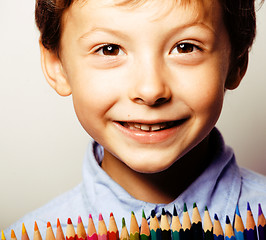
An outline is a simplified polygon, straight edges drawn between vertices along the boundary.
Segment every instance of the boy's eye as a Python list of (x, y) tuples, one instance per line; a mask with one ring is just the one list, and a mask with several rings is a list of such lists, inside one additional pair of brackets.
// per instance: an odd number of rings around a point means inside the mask
[(100, 55), (113, 56), (121, 55), (125, 53), (121, 50), (121, 49), (119, 45), (113, 44), (107, 44), (109, 45), (105, 44), (107, 45), (102, 46), (96, 50), (96, 53)]
[(199, 50), (201, 49), (197, 46), (191, 43), (179, 43), (181, 44), (174, 45), (176, 46), (172, 49), (170, 53), (178, 54), (182, 54), (191, 53), (195, 51)]

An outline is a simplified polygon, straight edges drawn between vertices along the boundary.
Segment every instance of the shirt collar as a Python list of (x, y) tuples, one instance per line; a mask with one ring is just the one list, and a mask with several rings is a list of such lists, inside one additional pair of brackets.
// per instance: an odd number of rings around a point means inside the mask
[(190, 216), (191, 216), (193, 203), (196, 202), (201, 216), (203, 216), (206, 205), (212, 217), (216, 212), (223, 226), (227, 214), (233, 220), (234, 210), (239, 197), (241, 186), (241, 179), (239, 169), (236, 163), (232, 149), (224, 144), (224, 141), (219, 131), (215, 128), (210, 135), (210, 141), (215, 141), (213, 158), (210, 164), (200, 176), (180, 195), (172, 202), (168, 204), (154, 204), (141, 201), (134, 198), (129, 194), (119, 185), (115, 182), (104, 172), (100, 166), (103, 155), (103, 148), (97, 142), (92, 142), (89, 146), (85, 157), (83, 171), (83, 196), (88, 207), (88, 212), (97, 217), (100, 212), (105, 218), (109, 217), (110, 212), (113, 212), (117, 219), (124, 217), (129, 225), (130, 215), (131, 211), (134, 211), (139, 223), (141, 222), (142, 211), (143, 209), (149, 221), (150, 213), (154, 209), (158, 218), (160, 218), (162, 207), (171, 216), (175, 204), (181, 223), (184, 203), (187, 204)]

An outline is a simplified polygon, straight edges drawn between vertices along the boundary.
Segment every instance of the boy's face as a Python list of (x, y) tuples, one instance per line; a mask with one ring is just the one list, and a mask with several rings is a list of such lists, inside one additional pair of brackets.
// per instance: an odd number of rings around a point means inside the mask
[(76, 113), (84, 129), (114, 157), (118, 158), (134, 170), (141, 172), (156, 172), (164, 170), (189, 151), (205, 138), (214, 126), (219, 116), (222, 106), (226, 79), (229, 67), (230, 53), (230, 45), (226, 29), (223, 23), (221, 9), (217, 2), (207, 0), (198, 5), (194, 4), (185, 6), (176, 5), (172, 6), (174, 1), (165, 0), (155, 1), (148, 1), (141, 6), (132, 8), (111, 5), (115, 0), (89, 0), (82, 4), (76, 3), (65, 13), (63, 27), (60, 56), (63, 72), (71, 90)]

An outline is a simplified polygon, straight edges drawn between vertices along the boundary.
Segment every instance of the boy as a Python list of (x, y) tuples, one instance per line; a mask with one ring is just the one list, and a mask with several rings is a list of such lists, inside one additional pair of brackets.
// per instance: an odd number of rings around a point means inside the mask
[(251, 207), (255, 209), (258, 203), (266, 204), (266, 181), (264, 177), (238, 167), (232, 150), (224, 144), (222, 137), (215, 126), (221, 112), (225, 90), (237, 88), (246, 71), (248, 60), (248, 52), (255, 35), (254, 1), (241, 0), (232, 2), (214, 0), (190, 1), (186, 0), (134, 1), (111, 0), (67, 1), (36, 1), (36, 21), (41, 33), (41, 63), (47, 81), (60, 95), (65, 96), (72, 94), (75, 111), (80, 122), (84, 128), (95, 140), (89, 147), (84, 161), (83, 182), (73, 190), (56, 199), (22, 219), (8, 230), (14, 228), (16, 233), (20, 232), (23, 221), (32, 237), (31, 228), (35, 220), (44, 235), (47, 221), (51, 221), (55, 230), (56, 218), (60, 218), (63, 228), (69, 216), (75, 223), (79, 214), (85, 220), (91, 212), (95, 221), (100, 211), (106, 220), (112, 210), (117, 220), (125, 216), (129, 226), (130, 212), (134, 211), (139, 221), (143, 208), (149, 220), (153, 208), (159, 218), (163, 207), (170, 216), (175, 205), (181, 220), (184, 201), (190, 207), (196, 201), (203, 217), (204, 206), (208, 206), (211, 216), (216, 212), (223, 224), (227, 215), (233, 220), (234, 209), (238, 203), (244, 219), (247, 200), (251, 203)]

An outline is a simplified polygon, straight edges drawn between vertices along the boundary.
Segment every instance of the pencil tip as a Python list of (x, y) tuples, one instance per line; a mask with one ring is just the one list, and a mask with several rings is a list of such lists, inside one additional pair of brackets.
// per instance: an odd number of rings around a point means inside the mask
[(182, 211), (187, 212), (187, 206), (185, 202), (184, 205), (184, 210)]
[(151, 213), (152, 218), (154, 218), (156, 214), (155, 215), (155, 210), (152, 210)]
[(131, 216), (134, 216), (135, 215), (133, 210), (132, 212), (131, 210)]
[(248, 201), (247, 203), (247, 210), (250, 211), (251, 211), (250, 205)]
[(205, 207), (205, 211), (208, 211), (208, 207), (206, 205)]
[(37, 222), (35, 220), (34, 227), (34, 231), (38, 231), (38, 229)]
[(236, 216), (237, 214), (240, 218), (241, 217), (238, 205), (237, 203), (236, 208)]
[(122, 228), (124, 228), (126, 226), (125, 219), (123, 216), (122, 221)]
[(59, 219), (58, 217), (57, 220), (57, 228), (61, 226)]
[(258, 205), (258, 214), (259, 216), (263, 214), (260, 202)]
[(219, 220), (217, 214), (215, 212), (214, 218), (217, 222)]
[(72, 224), (71, 218), (68, 218), (67, 224)]
[(92, 219), (92, 215), (90, 214), (89, 213), (89, 218)]
[(3, 229), (1, 232), (1, 238), (2, 240), (6, 240)]
[(11, 238), (16, 238), (16, 236), (14, 230), (12, 228), (11, 233)]
[(113, 217), (113, 212), (111, 212), (110, 215), (110, 217)]
[(166, 215), (165, 210), (166, 209), (162, 208), (162, 215)]
[(81, 216), (78, 216), (78, 224), (82, 223), (82, 221)]
[(226, 215), (226, 224), (230, 224), (230, 220), (228, 215)]
[(142, 210), (142, 218), (146, 219), (145, 213), (143, 208)]
[(51, 224), (48, 220), (47, 224), (47, 228), (51, 227)]
[(103, 217), (101, 213), (99, 215), (99, 221), (102, 221), (103, 219)]
[(177, 211), (175, 205), (174, 206), (173, 215), (176, 216), (177, 216)]
[(196, 208), (197, 206), (196, 202), (193, 203), (193, 208)]

